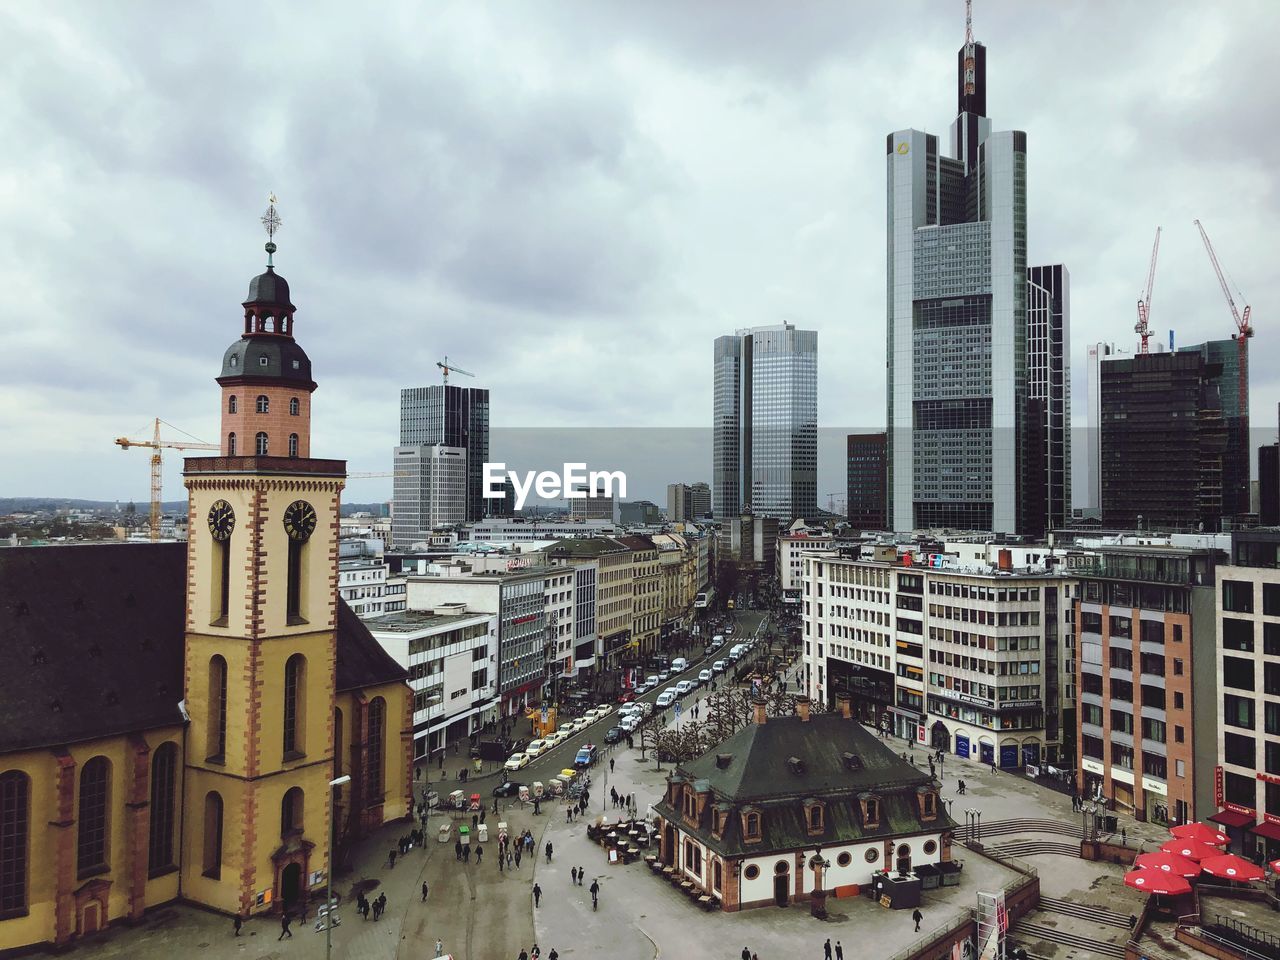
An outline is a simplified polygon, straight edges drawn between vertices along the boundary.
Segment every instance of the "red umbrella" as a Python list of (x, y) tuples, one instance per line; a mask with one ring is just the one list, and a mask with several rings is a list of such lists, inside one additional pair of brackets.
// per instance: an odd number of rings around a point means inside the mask
[(1280, 874), (1280, 859), (1271, 862), (1270, 867), (1273, 873)]
[(1192, 840), (1185, 840), (1173, 839), (1164, 843), (1160, 848), (1164, 852), (1174, 854), (1180, 857), (1198, 862), (1208, 858), (1220, 855), (1221, 851), (1212, 846)]
[(1129, 886), (1149, 893), (1177, 895), (1189, 893), (1191, 889), (1190, 883), (1183, 877), (1157, 869), (1139, 869), (1125, 874), (1124, 883)]
[(1233, 854), (1224, 854), (1207, 858), (1201, 861), (1200, 866), (1204, 871), (1216, 877), (1245, 882), (1262, 880), (1265, 874), (1262, 868), (1251, 862)]
[(1159, 870), (1186, 878), (1196, 877), (1201, 871), (1201, 866), (1179, 855), (1162, 851), (1140, 854), (1134, 861), (1134, 865), (1139, 868)]
[(1198, 822), (1173, 827), (1170, 831), (1173, 837), (1185, 840), (1193, 840), (1213, 846), (1227, 846), (1231, 839), (1223, 833), (1203, 823)]

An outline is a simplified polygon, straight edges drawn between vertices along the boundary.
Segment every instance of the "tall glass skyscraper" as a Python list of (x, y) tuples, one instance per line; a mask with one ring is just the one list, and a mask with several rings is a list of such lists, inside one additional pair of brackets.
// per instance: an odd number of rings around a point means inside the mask
[(728, 518), (746, 513), (785, 520), (816, 514), (817, 458), (817, 331), (798, 330), (793, 324), (748, 328), (715, 340), (713, 374), (713, 508), (717, 517)]
[[(1062, 491), (1028, 490), (1026, 483), (1041, 484), (1050, 474), (1061, 485), (1062, 471), (1040, 465), (1051, 451), (1067, 452), (1061, 442), (1053, 447), (1045, 433), (1057, 412), (1070, 410), (1047, 395), (1028, 408), (1027, 141), (1022, 131), (994, 131), (986, 112), (986, 51), (969, 37), (959, 53), (958, 114), (951, 127), (950, 156), (941, 155), (937, 136), (909, 128), (887, 136), (887, 386), (889, 522), (894, 530), (940, 527), (1015, 532), (1028, 516), (1045, 517), (1047, 510), (1023, 511), (1019, 505), (1030, 491), (1039, 502), (1068, 503)], [(1051, 350), (1055, 339), (1045, 328), (1034, 349)], [(1038, 316), (1051, 322), (1054, 315), (1051, 297)], [(1066, 270), (1047, 275), (1065, 285)], [(1033, 438), (1026, 437), (1030, 420), (1038, 424)], [(1058, 304), (1066, 304), (1065, 288), (1058, 288)], [(1035, 478), (1027, 476), (1027, 463), (1035, 465)]]
[(445, 385), (435, 385), (426, 387), (401, 389), (400, 447), (440, 445), (466, 449), (467, 473), (465, 516), (466, 521), (482, 520), (487, 514), (486, 502), (483, 496), (483, 464), (489, 459), (489, 393), (488, 389)]

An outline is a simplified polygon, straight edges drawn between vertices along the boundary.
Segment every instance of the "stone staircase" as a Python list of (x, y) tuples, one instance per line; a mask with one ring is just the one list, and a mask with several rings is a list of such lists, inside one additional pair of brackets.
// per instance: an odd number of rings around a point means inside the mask
[(963, 841), (970, 839), (971, 833), (975, 839), (979, 836), (983, 839), (990, 837), (1021, 833), (1044, 833), (1080, 839), (1082, 828), (1079, 824), (1044, 818), (1040, 819), (1029, 818), (1000, 820), (982, 823), (980, 830), (974, 831), (967, 826), (958, 826), (955, 832), (956, 839)]
[(1117, 960), (1123, 960), (1125, 953), (1125, 946), (1121, 943), (1113, 943), (1082, 935), (1071, 933), (1065, 930), (1036, 923), (1034, 919), (1037, 914), (1031, 913), (1019, 920), (1010, 928), (1010, 934), (1013, 940), (1020, 945), (1029, 940), (1042, 941), (1056, 944), (1070, 949), (1087, 951), (1086, 955), (1113, 958)]
[(1047, 854), (1079, 858), (1080, 852), (1079, 844), (1062, 841), (1030, 839), (1032, 840), (1015, 840), (1000, 844), (989, 844), (984, 849), (992, 855), (1006, 857), (1023, 857)]

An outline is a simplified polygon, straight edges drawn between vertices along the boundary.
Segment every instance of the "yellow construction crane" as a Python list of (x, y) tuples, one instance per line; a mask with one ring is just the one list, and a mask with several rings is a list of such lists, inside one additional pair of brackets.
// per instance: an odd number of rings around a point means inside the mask
[(152, 449), (151, 468), (150, 539), (154, 542), (159, 540), (162, 496), (162, 452), (163, 448), (219, 451), (219, 445), (194, 441), (173, 441), (163, 440), (160, 435), (161, 424), (179, 429), (157, 417), (154, 422), (154, 431), (152, 440), (141, 440), (124, 437), (116, 438), (115, 443), (125, 450), (131, 447), (147, 447)]

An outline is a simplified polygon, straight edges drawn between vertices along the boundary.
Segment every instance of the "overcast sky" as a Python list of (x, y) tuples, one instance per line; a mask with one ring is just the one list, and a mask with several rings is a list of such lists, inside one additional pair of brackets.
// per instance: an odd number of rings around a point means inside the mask
[[(744, 326), (790, 321), (819, 331), (819, 422), (826, 428), (884, 427), (885, 134), (909, 126), (945, 135), (955, 111), (955, 58), (964, 35), (963, 2), (605, 2), (382, 4), (357, 15), (352, 4), (4, 4), (0, 24), (0, 494), (146, 499), (146, 451), (120, 452), (113, 437), (143, 434), (156, 415), (205, 440), (217, 439), (220, 355), (239, 334), (246, 284), (264, 265), (260, 217), (273, 190), (284, 222), (276, 262), (298, 305), (296, 333), (315, 366), (313, 450), (362, 470), (387, 470), (398, 431), (398, 389), (439, 381), (434, 361), (447, 354), (491, 389), (494, 427), (709, 426), (712, 338)], [(1277, 133), (1279, 4), (977, 2), (975, 36), (988, 46), (988, 111), (995, 127), (1028, 133), (1029, 263), (1066, 262), (1072, 274), (1072, 361), (1077, 424), (1084, 419), (1084, 344), (1106, 338), (1128, 347), (1156, 224), (1165, 226), (1153, 311), (1154, 330), (1183, 344), (1229, 335), (1234, 326), (1191, 220), (1199, 216), (1257, 317), (1251, 367), (1254, 425), (1274, 434), (1277, 400)], [(353, 481), (347, 500), (388, 497), (390, 480)], [(819, 492), (842, 486), (843, 466), (824, 456)], [(168, 455), (165, 497), (182, 496), (179, 457)]]

